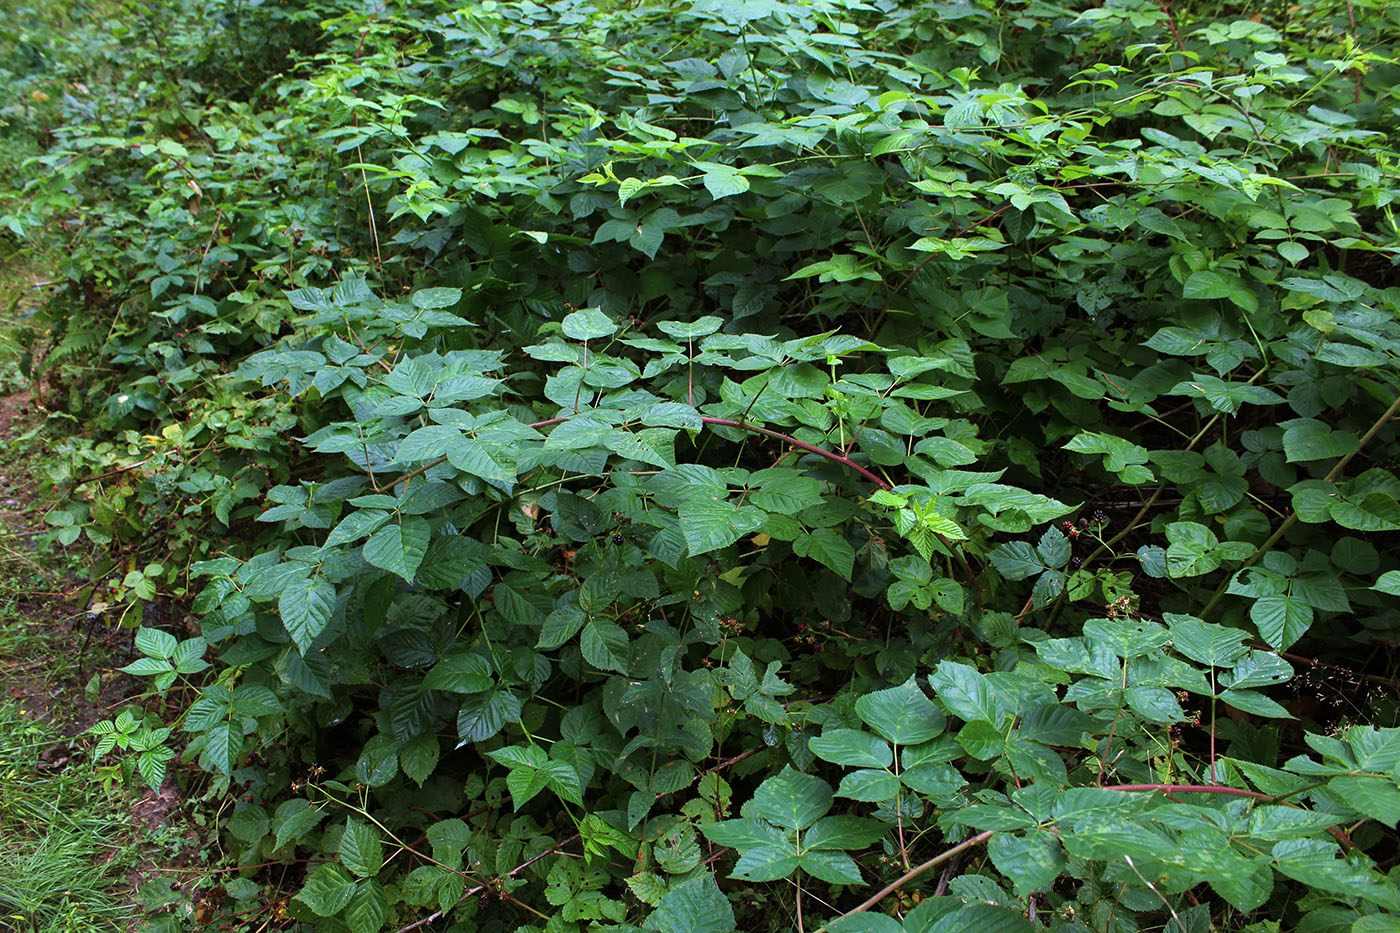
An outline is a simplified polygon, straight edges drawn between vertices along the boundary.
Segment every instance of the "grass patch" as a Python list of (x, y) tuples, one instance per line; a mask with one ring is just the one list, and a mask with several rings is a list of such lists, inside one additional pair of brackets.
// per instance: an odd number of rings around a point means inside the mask
[(136, 859), (124, 811), (103, 792), (83, 749), (66, 749), (65, 737), (50, 723), (36, 717), (23, 700), (0, 699), (0, 837), (6, 841), (0, 848), (0, 927), (26, 933), (65, 933), (126, 929), (135, 909), (125, 899), (126, 876)]

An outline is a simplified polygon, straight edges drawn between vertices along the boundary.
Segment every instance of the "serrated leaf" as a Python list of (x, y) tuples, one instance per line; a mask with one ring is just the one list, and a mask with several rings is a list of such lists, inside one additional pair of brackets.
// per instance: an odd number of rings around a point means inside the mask
[(376, 532), (366, 541), (363, 550), (365, 560), (373, 566), (392, 572), (411, 583), (426, 554), (431, 535), (431, 528), (425, 520), (415, 517), (406, 517), (399, 522), (390, 524)]
[(383, 887), (376, 881), (370, 880), (359, 885), (346, 910), (345, 918), (351, 933), (378, 933), (383, 927), (388, 915), (388, 901)]
[(987, 845), (988, 853), (997, 869), (1012, 880), (1018, 896), (1023, 897), (1052, 883), (1064, 869), (1066, 861), (1056, 836), (1044, 830), (1032, 829), (1021, 835), (1001, 833), (991, 838)]
[(807, 828), (830, 809), (833, 795), (831, 787), (819, 778), (796, 771), (790, 766), (785, 766), (780, 773), (767, 779), (758, 787), (750, 804), (753, 813), (789, 830), (799, 830)]
[(415, 308), (426, 310), (433, 310), (451, 307), (459, 302), (462, 296), (462, 290), (458, 288), (444, 287), (435, 287), (415, 290), (410, 297), (411, 302)]
[(489, 660), (474, 651), (459, 651), (446, 657), (431, 669), (424, 679), (423, 686), (427, 689), (466, 694), (482, 693), (494, 685)]
[(419, 461), (437, 459), (445, 454), (451, 442), (462, 436), (461, 432), (456, 426), (432, 424), (417, 429), (401, 441), (396, 456), (396, 462), (403, 464), (407, 464)]
[(156, 629), (143, 626), (138, 629), (134, 638), (134, 647), (149, 658), (165, 659), (173, 657), (178, 645), (178, 641), (176, 637), (166, 632)]
[(299, 839), (317, 825), (326, 815), (322, 808), (313, 806), (304, 798), (295, 798), (283, 802), (277, 808), (272, 821), (275, 848), (280, 849), (289, 842)]
[(809, 749), (821, 759), (849, 767), (886, 768), (893, 763), (893, 752), (887, 744), (875, 736), (859, 730), (847, 729), (830, 729), (817, 736), (812, 737), (808, 742)]
[(833, 884), (844, 884), (857, 885), (863, 883), (864, 879), (856, 862), (849, 856), (842, 852), (825, 850), (810, 850), (802, 853), (799, 858), (798, 867), (820, 880)]
[(304, 656), (315, 640), (328, 625), (334, 613), (336, 598), (336, 588), (322, 577), (297, 580), (284, 589), (278, 600), (279, 614), (288, 633), (300, 653)]
[(1036, 551), (1045, 567), (1055, 569), (1064, 567), (1069, 561), (1072, 554), (1072, 545), (1069, 539), (1058, 527), (1050, 526), (1042, 535), (1036, 547)]
[(731, 933), (735, 928), (735, 917), (729, 901), (719, 889), (712, 875), (706, 873), (699, 877), (680, 881), (662, 895), (656, 909), (647, 920), (647, 927), (661, 933)]
[(1005, 578), (1013, 581), (1025, 579), (1042, 572), (1046, 567), (1036, 549), (1028, 542), (1004, 542), (991, 551), (989, 556), (996, 570)]
[(691, 555), (699, 556), (732, 544), (740, 538), (759, 529), (763, 524), (765, 513), (752, 506), (738, 506), (723, 499), (696, 496), (684, 500), (678, 511), (679, 525)]
[(855, 556), (854, 549), (844, 535), (832, 528), (821, 528), (801, 535), (792, 542), (793, 549), (799, 556), (812, 557), (831, 569), (844, 579), (850, 580), (853, 572)]
[(826, 849), (839, 850), (862, 849), (875, 843), (889, 832), (889, 826), (876, 820), (847, 815), (821, 817), (807, 829), (801, 840), (804, 849)]
[(1306, 633), (1313, 620), (1313, 608), (1295, 596), (1269, 595), (1255, 600), (1250, 609), (1250, 617), (1269, 646), (1277, 650), (1287, 649)]
[(610, 318), (598, 309), (588, 308), (573, 312), (564, 318), (561, 325), (564, 334), (572, 339), (585, 341), (609, 336), (617, 330), (617, 324)]
[(1286, 423), (1283, 435), (1283, 445), (1288, 462), (1298, 462), (1347, 456), (1359, 449), (1358, 439), (1349, 432), (1333, 430), (1326, 423), (1313, 419), (1297, 419)]
[(584, 658), (588, 663), (601, 670), (609, 670), (621, 673), (626, 673), (629, 648), (629, 640), (622, 628), (614, 623), (601, 619), (592, 619), (584, 626), (580, 639), (580, 648)]
[(985, 675), (966, 665), (945, 660), (940, 662), (929, 678), (930, 685), (940, 701), (949, 712), (967, 722), (983, 721), (995, 727), (999, 726), (1000, 715), (993, 690)]
[(864, 722), (887, 740), (901, 746), (918, 744), (929, 740), (941, 733), (946, 723), (944, 715), (922, 691), (912, 676), (901, 685), (865, 694), (856, 700), (855, 711)]
[(835, 795), (861, 801), (874, 802), (893, 800), (900, 792), (900, 779), (890, 771), (870, 768), (851, 771), (843, 775)]
[(296, 899), (304, 903), (320, 917), (329, 917), (338, 914), (349, 904), (355, 892), (355, 883), (338, 864), (328, 862), (320, 865), (313, 871), (300, 892), (296, 895)]
[(338, 853), (341, 862), (352, 872), (361, 878), (372, 877), (379, 873), (383, 862), (383, 851), (378, 830), (366, 823), (352, 817), (347, 822), (341, 837)]
[(1225, 667), (1231, 665), (1248, 650), (1244, 643), (1248, 636), (1246, 632), (1212, 623), (1207, 623), (1190, 616), (1167, 614), (1166, 618), (1174, 647), (1188, 658), (1203, 664), (1218, 667)]
[(439, 760), (441, 750), (438, 738), (435, 734), (422, 734), (411, 739), (399, 750), (400, 766), (404, 774), (420, 786), (425, 782), (435, 769)]
[(482, 742), (496, 735), (508, 723), (518, 721), (521, 713), (521, 701), (510, 692), (502, 689), (497, 689), (486, 693), (473, 695), (464, 698), (458, 711), (457, 722), (458, 733), (463, 742)]

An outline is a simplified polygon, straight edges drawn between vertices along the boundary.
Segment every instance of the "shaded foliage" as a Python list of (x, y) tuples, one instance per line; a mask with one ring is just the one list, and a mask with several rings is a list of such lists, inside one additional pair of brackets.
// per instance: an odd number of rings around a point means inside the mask
[(435, 7), (172, 6), (112, 56), (118, 74), (70, 103), (26, 193), (30, 212), (69, 225), (75, 244), (48, 314), (54, 342), (35, 357), (56, 413), (88, 429), (54, 450), (55, 534), (111, 545), (113, 612), (134, 626), (142, 600), (191, 597), (201, 631), (189, 638), (143, 628), (133, 672), (163, 691), (199, 690), (178, 724), (115, 720), (106, 733), (150, 783), (163, 779), (176, 726), (215, 794), (237, 795), (226, 825), (232, 858), (252, 868), (225, 892), (236, 903), (276, 902), (266, 862), (319, 858), (286, 908), (307, 929), (373, 931), (424, 919), (461, 929), (881, 930), (1385, 929), (1400, 900), (1391, 876), (1400, 748), (1392, 696), (1342, 688), (1343, 709), (1317, 704), (1294, 664), (1386, 681), (1397, 623), (1396, 316), (1396, 9), (1377, 3), (1263, 9), (1247, 18), (1214, 7), (847, 3), (728, 0), (627, 5), (574, 0)]

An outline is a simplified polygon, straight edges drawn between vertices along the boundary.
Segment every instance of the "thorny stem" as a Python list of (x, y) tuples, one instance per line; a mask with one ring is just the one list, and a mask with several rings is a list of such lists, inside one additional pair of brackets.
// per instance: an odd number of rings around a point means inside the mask
[[(1204, 793), (1243, 797), (1280, 803), (1302, 809), (1295, 804), (1290, 804), (1281, 797), (1251, 790), (1220, 785), (1137, 784), (1108, 785), (1102, 789), (1126, 792), (1160, 792), (1169, 797), (1182, 793)], [(1327, 831), (1349, 848), (1355, 848), (1354, 844), (1346, 834), (1335, 827), (1329, 827)]]
[(1172, 3), (1168, 0), (1161, 0), (1160, 4), (1160, 8), (1166, 17), (1168, 26), (1180, 50), (1185, 51), (1185, 46), (1174, 20), (1171, 10)]
[[(996, 830), (988, 830), (976, 835), (932, 858), (910, 870), (874, 894), (855, 908), (843, 914), (831, 922), (835, 922), (858, 913), (864, 912), (875, 906), (888, 895), (929, 870), (970, 848), (980, 844), (995, 835)], [(825, 933), (829, 928), (829, 924), (818, 929), (815, 933)]]

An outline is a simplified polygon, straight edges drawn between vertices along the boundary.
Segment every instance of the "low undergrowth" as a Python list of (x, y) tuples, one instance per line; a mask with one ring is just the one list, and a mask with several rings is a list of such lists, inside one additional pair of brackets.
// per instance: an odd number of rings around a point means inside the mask
[(135, 10), (115, 39), (52, 45), (24, 75), (64, 88), (9, 229), (68, 249), (27, 360), (52, 424), (73, 428), (43, 461), (53, 539), (101, 548), (93, 601), (133, 636), (146, 704), (97, 726), (93, 740), (134, 785), (178, 775), (215, 807), (228, 862), (186, 906), (223, 928), (692, 931), (1393, 930), (1400, 907), (1395, 861), (1400, 765), (1394, 653), (1400, 642), (1400, 444), (1397, 11), (1385, 3), (1086, 5), (745, 0), (296, 6), (172, 0)]

